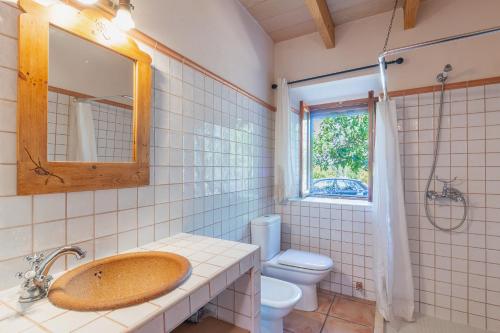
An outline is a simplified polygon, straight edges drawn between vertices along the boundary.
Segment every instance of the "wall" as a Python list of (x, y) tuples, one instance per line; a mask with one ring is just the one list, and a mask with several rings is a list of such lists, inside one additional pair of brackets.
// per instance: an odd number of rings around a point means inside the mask
[(262, 99), (272, 103), (273, 95), (270, 87), (273, 77), (273, 42), (268, 36), (238, 1), (232, 0), (205, 1), (191, 0), (177, 1), (152, 0), (148, 1), (135, 1), (134, 19), (141, 30), (180, 53)]
[[(317, 33), (278, 43), (275, 48), (275, 77), (283, 76), (290, 80), (298, 79), (376, 63), (383, 46), (391, 13), (389, 12), (336, 26), (336, 48), (327, 50)], [(402, 54), (405, 59), (405, 64), (390, 66), (388, 71), (389, 91), (430, 85), (435, 83), (434, 78), (447, 62), (454, 66), (454, 80), (461, 81), (500, 75), (500, 58), (491, 55), (500, 54), (500, 33), (466, 41), (456, 42)], [(410, 30), (403, 30), (402, 9), (398, 11), (388, 48), (397, 47), (456, 34), (497, 26), (500, 9), (500, 2), (493, 0), (470, 1), (466, 0), (436, 0), (422, 2), (416, 27)]]
[[(275, 210), (282, 215), (282, 249), (292, 248), (327, 255), (334, 261), (334, 267), (332, 271), (320, 284), (320, 288), (342, 294), (371, 300), (375, 300), (372, 276), (372, 260), (371, 207), (365, 203), (361, 201), (356, 204), (348, 200), (344, 200), (343, 204), (319, 199), (315, 201), (292, 201), (285, 205), (278, 205)], [(364, 290), (355, 290), (355, 282), (362, 282)]]
[[(183, 231), (234, 240), (249, 241), (249, 219), (272, 211), (272, 203), (274, 131), (274, 114), (229, 87), (216, 82), (197, 71), (157, 52), (149, 51), (153, 59), (151, 150), (151, 185), (146, 187), (30, 196), (16, 196), (16, 128), (17, 24), (18, 10), (1, 1), (0, 7), (0, 140), (2, 147), (0, 154), (0, 290), (20, 283), (13, 274), (27, 268), (23, 257), (36, 251), (45, 251), (67, 244), (78, 244), (88, 251), (87, 261), (105, 256)], [(75, 264), (70, 258), (59, 260), (53, 269), (57, 271)], [(231, 66), (238, 67), (240, 63), (230, 62)]]
[[(500, 170), (500, 84), (447, 91), (445, 97), (442, 135), (436, 176), (447, 179), (458, 178), (453, 185), (467, 195), (470, 206), (468, 226), (453, 233), (436, 230), (427, 220), (423, 203), (426, 182), (432, 161), (433, 141), (433, 129), (437, 128), (437, 116), (439, 109), (439, 94), (428, 93), (397, 98), (399, 135), (404, 179), (406, 210), (418, 310), (423, 313), (496, 332), (500, 331), (500, 202), (499, 190)], [(434, 205), (430, 208), (440, 226), (456, 225), (462, 213), (460, 207)], [(441, 191), (442, 185), (433, 183), (431, 188)]]

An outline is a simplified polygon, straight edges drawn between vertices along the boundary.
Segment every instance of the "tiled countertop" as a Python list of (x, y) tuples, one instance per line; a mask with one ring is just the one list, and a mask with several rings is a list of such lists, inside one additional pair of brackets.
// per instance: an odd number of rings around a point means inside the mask
[(47, 298), (30, 304), (22, 304), (17, 301), (19, 294), (19, 286), (0, 292), (0, 332), (104, 332), (108, 333), (133, 331), (154, 319), (164, 314), (165, 329), (169, 330), (175, 327), (191, 314), (205, 304), (259, 262), (259, 256), (258, 247), (254, 245), (182, 233), (174, 236), (157, 241), (125, 252), (146, 251), (150, 250), (171, 252), (179, 254), (188, 258), (193, 268), (190, 278), (175, 290), (163, 296), (138, 305), (111, 311), (97, 312), (85, 312), (69, 311), (56, 307), (49, 302)]

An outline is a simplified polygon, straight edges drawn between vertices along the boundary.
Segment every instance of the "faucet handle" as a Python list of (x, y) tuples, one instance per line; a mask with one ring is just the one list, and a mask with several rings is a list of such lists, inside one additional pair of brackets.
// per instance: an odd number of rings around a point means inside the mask
[(41, 262), (45, 257), (43, 253), (34, 253), (33, 255), (29, 255), (25, 257), (25, 259), (28, 263), (34, 265), (32, 264), (37, 264)]

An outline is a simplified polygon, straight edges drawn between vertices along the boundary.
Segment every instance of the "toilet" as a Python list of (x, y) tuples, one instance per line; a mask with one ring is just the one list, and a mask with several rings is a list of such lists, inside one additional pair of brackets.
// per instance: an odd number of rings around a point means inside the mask
[(333, 267), (333, 262), (331, 258), (323, 255), (290, 249), (285, 251), (280, 251), (281, 221), (280, 215), (274, 214), (255, 218), (251, 223), (251, 232), (252, 244), (261, 246), (261, 267), (262, 275), (289, 282), (298, 286), (302, 292), (302, 297), (299, 302), (295, 305), (295, 309), (306, 311), (315, 311), (318, 306), (317, 292), (316, 288), (318, 283), (327, 276)]
[(292, 311), (292, 310), (302, 297), (301, 289), (297, 286), (291, 283), (273, 278), (264, 276), (261, 276), (261, 333), (283, 333), (283, 318)]

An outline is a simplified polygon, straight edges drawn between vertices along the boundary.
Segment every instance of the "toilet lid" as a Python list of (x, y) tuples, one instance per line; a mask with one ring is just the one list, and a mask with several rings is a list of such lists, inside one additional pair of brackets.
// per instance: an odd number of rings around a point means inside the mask
[(313, 270), (329, 270), (333, 266), (333, 262), (331, 258), (323, 255), (290, 249), (282, 253), (277, 260), (279, 264), (296, 267)]

